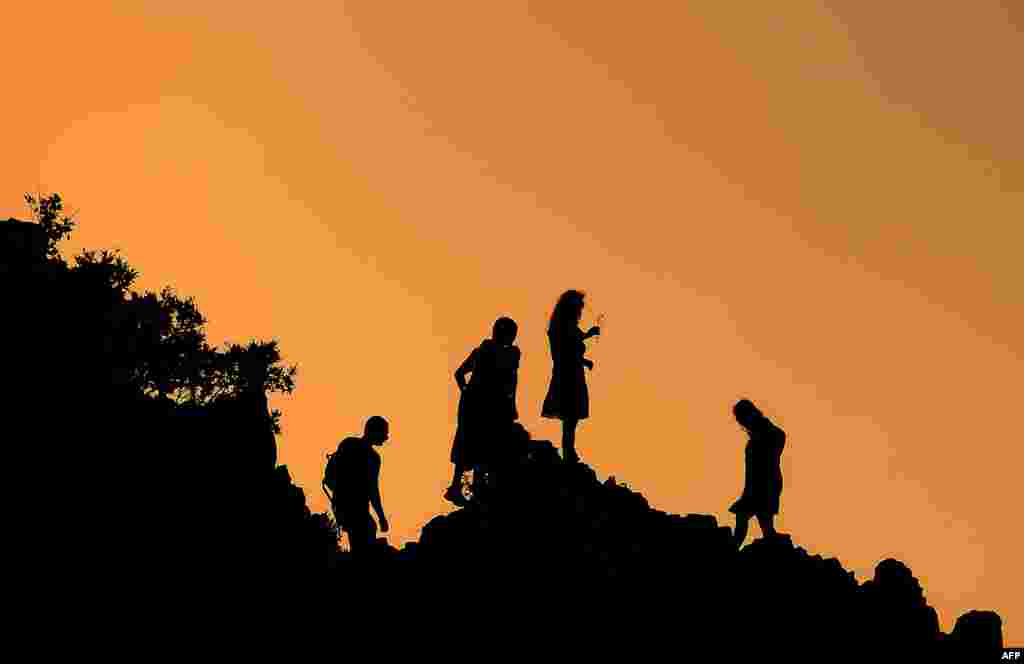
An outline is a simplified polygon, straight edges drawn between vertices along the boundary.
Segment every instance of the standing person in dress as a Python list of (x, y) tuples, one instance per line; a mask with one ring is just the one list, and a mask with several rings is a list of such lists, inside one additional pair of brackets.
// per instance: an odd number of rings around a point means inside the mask
[(781, 456), (785, 443), (785, 432), (774, 424), (749, 400), (744, 399), (736, 403), (733, 410), (736, 420), (745, 430), (749, 437), (745, 450), (745, 482), (742, 495), (728, 510), (736, 515), (736, 524), (734, 534), (734, 545), (738, 550), (746, 537), (750, 517), (756, 516), (765, 539), (775, 537), (774, 517), (779, 511), (780, 497), (782, 489)]
[[(519, 328), (512, 318), (503, 317), (494, 322), (491, 338), (484, 340), (455, 371), (454, 377), (460, 391), (457, 426), (450, 457), (454, 467), (452, 480), (444, 495), (445, 499), (459, 506), (467, 504), (462, 492), (462, 478), (467, 470), (474, 470), (474, 484), (478, 481), (477, 475), (486, 463), (491, 452), (488, 448), (511, 423), (518, 419), (516, 396), (520, 350), (514, 343)], [(467, 384), (466, 374), (472, 374)]]
[(584, 307), (585, 293), (575, 290), (568, 290), (559, 297), (551, 316), (547, 333), (553, 364), (551, 381), (542, 408), (542, 417), (562, 420), (563, 426), (562, 444), (563, 460), (572, 463), (580, 462), (575, 446), (575, 434), (578, 421), (589, 417), (589, 395), (584, 368), (593, 369), (594, 362), (584, 357), (586, 347), (585, 340), (600, 333), (600, 328), (595, 326), (585, 333), (578, 327)]

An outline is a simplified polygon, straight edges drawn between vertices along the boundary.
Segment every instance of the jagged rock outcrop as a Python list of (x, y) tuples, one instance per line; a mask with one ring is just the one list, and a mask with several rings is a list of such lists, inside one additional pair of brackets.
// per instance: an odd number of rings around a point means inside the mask
[(954, 661), (997, 661), (1004, 646), (1002, 635), (1002, 620), (996, 612), (971, 610), (958, 618), (952, 631), (946, 640)]
[(1000, 630), (996, 614), (967, 613), (949, 638), (940, 632), (936, 611), (927, 604), (921, 586), (906, 565), (890, 558), (879, 563), (873, 578), (861, 583), (835, 559), (813, 554), (794, 544), (791, 534), (755, 540), (737, 552), (732, 548), (730, 528), (719, 525), (712, 515), (670, 515), (651, 507), (642, 495), (611, 479), (601, 483), (587, 465), (563, 465), (550, 442), (512, 438), (500, 442), (504, 459), (478, 499), (468, 507), (435, 517), (423, 529), (419, 541), (400, 550), (379, 550), (377, 580), (394, 571), (404, 587), (414, 587), (424, 596), (446, 599), (456, 587), (472, 597), (474, 587), (497, 602), (484, 604), (483, 617), (467, 614), (463, 619), (471, 633), (496, 638), (522, 615), (555, 606), (559, 628), (573, 634), (600, 633), (600, 649), (574, 641), (570, 650), (578, 655), (612, 651), (636, 656), (652, 644), (683, 640), (692, 648), (722, 648), (727, 644), (730, 654), (800, 653), (811, 656), (841, 648), (845, 655), (862, 657), (898, 653), (928, 661), (949, 661), (994, 647)]

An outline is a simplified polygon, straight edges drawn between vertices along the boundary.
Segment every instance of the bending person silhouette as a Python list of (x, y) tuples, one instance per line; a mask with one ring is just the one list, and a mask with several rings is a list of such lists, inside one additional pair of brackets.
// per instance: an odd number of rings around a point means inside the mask
[(584, 368), (593, 369), (594, 363), (585, 357), (586, 347), (585, 340), (600, 333), (600, 328), (595, 326), (585, 333), (578, 326), (584, 307), (585, 293), (575, 290), (569, 290), (562, 294), (556, 304), (549, 321), (548, 336), (553, 365), (551, 381), (542, 408), (542, 417), (562, 420), (563, 426), (562, 445), (563, 459), (572, 463), (579, 462), (579, 457), (575, 448), (575, 433), (578, 422), (589, 417), (589, 395)]
[(775, 537), (774, 516), (778, 513), (782, 487), (781, 456), (785, 443), (785, 433), (760, 412), (752, 402), (744, 399), (735, 404), (733, 412), (737, 421), (745, 430), (749, 437), (745, 450), (745, 482), (742, 495), (728, 510), (736, 515), (736, 524), (734, 534), (734, 545), (738, 549), (745, 540), (751, 516), (756, 516), (765, 538)]
[(375, 542), (377, 526), (369, 512), (371, 505), (377, 514), (382, 532), (388, 532), (389, 526), (382, 504), (379, 485), (381, 457), (373, 447), (382, 445), (389, 437), (388, 423), (382, 416), (372, 416), (365, 422), (363, 437), (348, 437), (339, 443), (337, 451), (329, 457), (324, 476), (323, 487), (330, 500), (332, 509), (339, 527), (348, 535), (352, 554), (358, 554)]
[[(466, 503), (462, 490), (462, 478), (467, 470), (474, 470), (474, 483), (479, 479), (475, 476), (488, 459), (489, 451), (486, 447), (506, 425), (518, 419), (516, 395), (520, 351), (514, 344), (519, 327), (512, 318), (503, 317), (494, 322), (491, 338), (484, 340), (455, 371), (454, 377), (460, 391), (457, 426), (450, 457), (454, 467), (452, 480), (443, 497), (460, 507)], [(467, 373), (471, 374), (468, 384), (465, 377)]]

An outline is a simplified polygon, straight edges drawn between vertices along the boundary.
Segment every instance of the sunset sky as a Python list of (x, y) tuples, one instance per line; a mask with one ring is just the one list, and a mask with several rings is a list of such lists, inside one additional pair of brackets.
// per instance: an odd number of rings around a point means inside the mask
[[(744, 438), (729, 412), (736, 399), (747, 396), (788, 433), (779, 528), (812, 553), (837, 557), (863, 581), (884, 557), (898, 557), (917, 575), (946, 632), (967, 609), (999, 611), (1008, 645), (1024, 641), (1020, 477), (1024, 456), (1019, 403), (1024, 366), (1024, 84), (1024, 3), (1014, 0), (868, 2), (808, 0), (777, 2), (295, 2), (169, 1), (6, 3), (0, 13), (4, 39), (0, 217), (27, 217), (22, 193), (59, 191), (81, 224), (63, 251), (116, 247), (141, 273), (140, 290), (169, 284), (200, 303), (212, 343), (276, 337), (288, 362), (300, 365), (296, 392), (271, 401), (283, 414), (279, 453), (317, 512), (327, 508), (319, 485), (325, 454), (373, 413), (388, 417), (393, 437), (383, 450), (382, 489), (395, 545), (414, 538), (433, 515), (443, 512), (458, 391), (451, 373), (503, 314), (520, 322), (520, 418), (535, 437), (559, 440), (559, 424), (538, 417), (551, 368), (544, 329), (553, 301), (568, 287), (588, 291), (584, 325), (605, 313), (604, 337), (591, 347), (591, 418), (579, 427), (578, 450), (602, 478), (614, 474), (666, 512), (712, 514), (732, 526), (728, 508), (742, 488)], [(205, 450), (182, 449), (200, 464)]]

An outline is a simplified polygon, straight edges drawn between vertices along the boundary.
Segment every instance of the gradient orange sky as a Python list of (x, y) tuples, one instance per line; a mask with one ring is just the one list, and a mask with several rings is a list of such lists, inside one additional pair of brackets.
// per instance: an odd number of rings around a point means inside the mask
[(522, 421), (536, 437), (558, 440), (558, 423), (538, 418), (551, 367), (543, 327), (555, 297), (568, 287), (591, 293), (584, 325), (604, 311), (606, 334), (591, 351), (592, 418), (579, 429), (579, 450), (603, 477), (613, 473), (667, 512), (710, 513), (731, 526), (728, 507), (741, 490), (743, 437), (730, 416), (731, 403), (747, 395), (788, 432), (780, 529), (813, 553), (837, 557), (863, 581), (883, 557), (897, 557), (912, 567), (947, 632), (959, 614), (973, 608), (999, 610), (1009, 644), (1024, 640), (1019, 479), (1024, 267), (1024, 85), (1024, 8), (1014, 0), (748, 3), (376, 2), (263, 3), (178, 1), (166, 2), (21, 3), (1, 9), (5, 50), (0, 215), (25, 218), (24, 191), (60, 191), (81, 224), (63, 251), (117, 246), (141, 273), (139, 289), (170, 285), (198, 299), (213, 343), (273, 336), (300, 370), (295, 395), (271, 399), (284, 412), (279, 450), (315, 510), (326, 509), (319, 483), (324, 455), (372, 414), (384, 414), (393, 424), (381, 482), (396, 545), (415, 536), (443, 503), (457, 395), (451, 372), (502, 314), (520, 321)]

